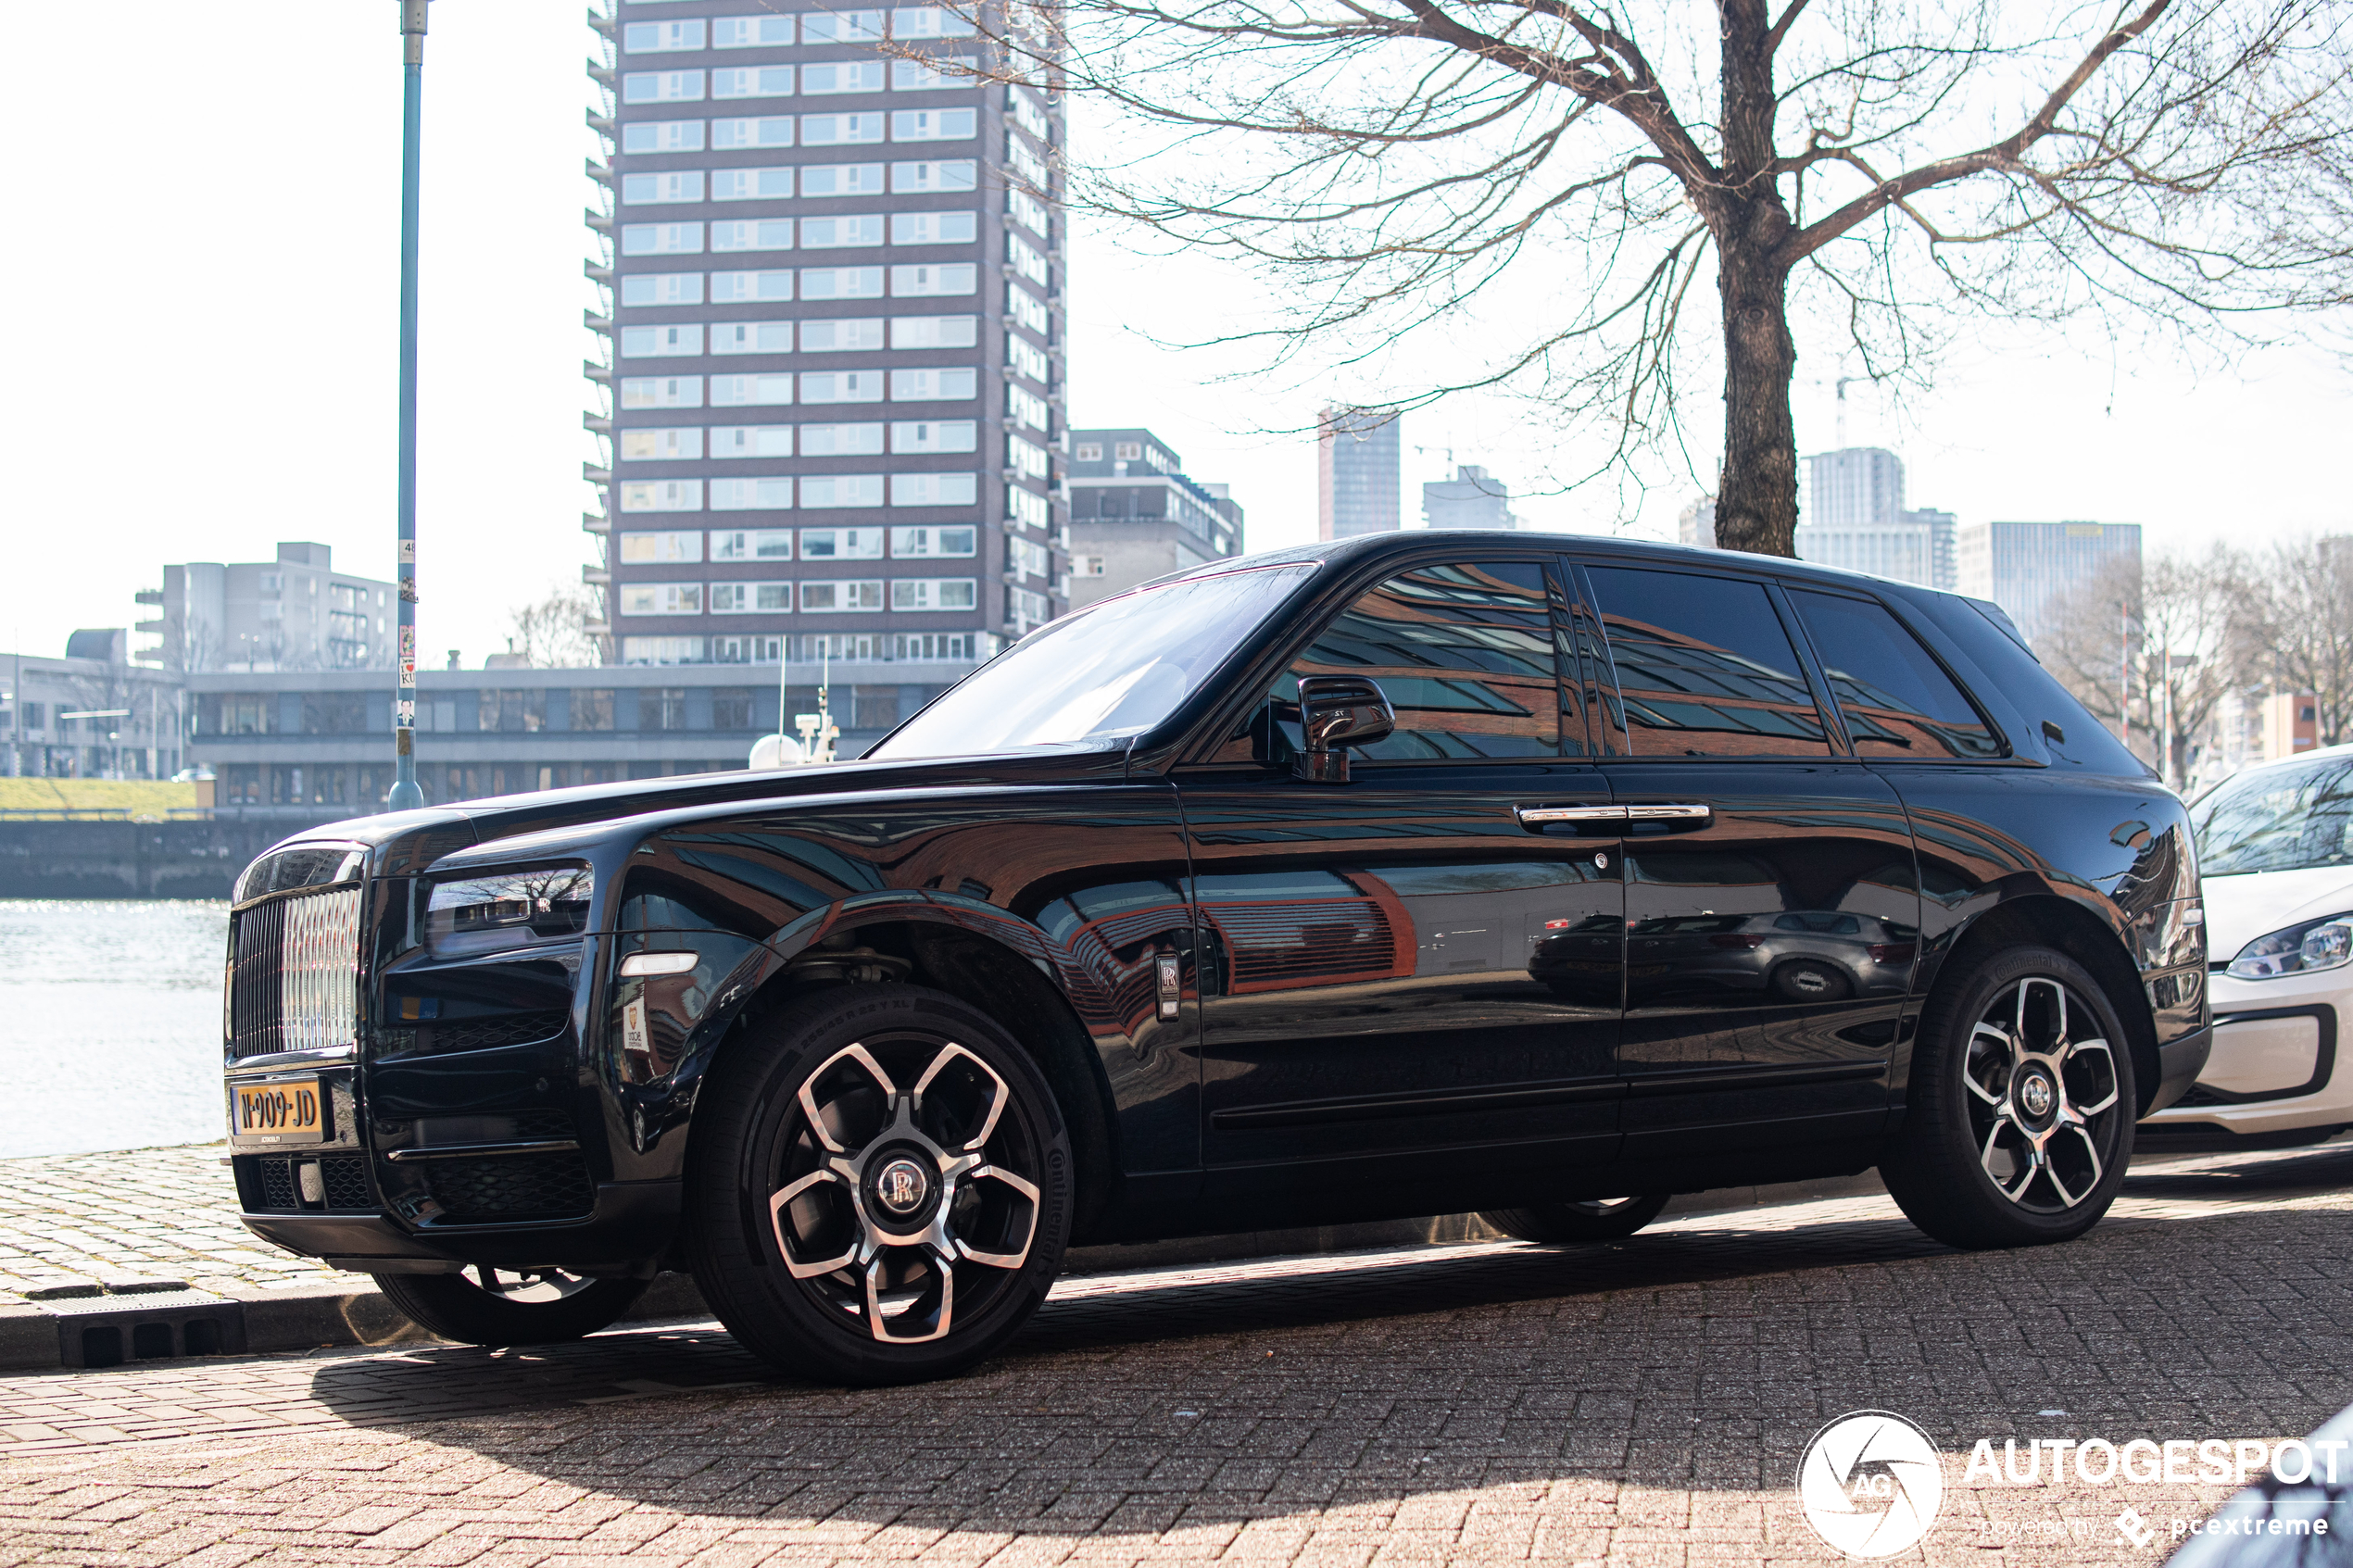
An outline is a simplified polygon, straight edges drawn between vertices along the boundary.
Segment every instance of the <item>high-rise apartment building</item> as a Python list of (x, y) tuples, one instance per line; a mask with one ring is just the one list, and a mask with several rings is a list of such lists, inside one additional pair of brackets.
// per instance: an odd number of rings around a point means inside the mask
[(1453, 480), (1425, 483), (1422, 487), (1424, 526), (1432, 529), (1514, 530), (1519, 521), (1511, 509), (1508, 485), (1478, 465), (1457, 465)]
[(1244, 514), (1225, 484), (1205, 484), (1184, 474), (1180, 457), (1146, 429), (1074, 430), (1067, 485), (1072, 505), (1070, 603), (1074, 610), (1161, 576), (1243, 552)]
[(193, 562), (165, 566), (162, 588), (140, 591), (137, 602), (161, 609), (160, 616), (137, 622), (136, 630), (159, 641), (135, 653), (136, 661), (182, 672), (224, 670), (269, 671), (392, 670), (395, 664), (396, 584), (333, 571), (331, 546), (318, 543), (281, 542), (273, 561), (239, 563)]
[(2094, 582), (2117, 560), (2129, 563), (2124, 570), (2137, 572), (2142, 555), (2141, 525), (2080, 521), (2031, 522), (1994, 521), (1961, 525), (1957, 532), (1957, 559), (1959, 592), (1999, 604), (2032, 644), (2045, 633), (2075, 588)]
[(975, 81), (982, 49), (970, 19), (942, 6), (854, 10), (739, 0), (622, 0), (591, 19), (602, 38), (603, 113), (591, 116), (610, 154), (593, 172), (610, 198), (588, 217), (603, 253), (588, 269), (609, 297), (590, 324), (611, 339), (610, 361), (587, 367), (605, 406), (587, 419), (608, 447), (588, 476), (606, 490), (607, 508), (585, 524), (604, 539), (602, 633), (619, 664), (831, 662), (838, 674), (942, 680), (1057, 614), (1066, 601), (1063, 503), (1055, 485), (1063, 433), (1063, 219), (1055, 151), (1064, 136), (1060, 105), (1028, 87)]
[(1319, 538), (1328, 540), (1401, 529), (1401, 420), (1393, 412), (1328, 406), (1320, 412), (1318, 427), (1318, 481)]
[(1843, 448), (1807, 458), (1807, 485), (1793, 542), (1799, 558), (1938, 588), (1953, 588), (1953, 514), (1931, 508), (1906, 509), (1905, 471), (1901, 458), (1883, 448)]

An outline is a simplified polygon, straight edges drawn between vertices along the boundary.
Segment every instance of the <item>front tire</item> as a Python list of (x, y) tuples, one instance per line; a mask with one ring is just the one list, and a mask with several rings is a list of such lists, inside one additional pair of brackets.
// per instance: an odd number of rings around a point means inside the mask
[(909, 985), (859, 985), (819, 996), (721, 1061), (699, 1093), (687, 1194), (691, 1269), (713, 1311), (744, 1347), (787, 1373), (824, 1383), (899, 1384), (951, 1375), (997, 1351), (1038, 1310), (1059, 1270), (1072, 1216), (1072, 1159), (1064, 1117), (1029, 1056), (991, 1019), (944, 993)]
[(1496, 1228), (1518, 1239), (1544, 1245), (1579, 1245), (1617, 1239), (1633, 1235), (1657, 1217), (1672, 1195), (1655, 1194), (1616, 1198), (1541, 1203), (1521, 1208), (1482, 1212), (1481, 1217)]
[(414, 1323), (445, 1339), (495, 1348), (573, 1340), (595, 1333), (618, 1321), (647, 1287), (645, 1281), (599, 1279), (551, 1270), (529, 1275), (479, 1266), (467, 1273), (372, 1275), (379, 1291)]
[(1990, 953), (1939, 990), (1923, 1021), (1911, 1063), (1907, 1113), (1898, 1146), (1880, 1168), (1890, 1193), (1915, 1225), (1937, 1239), (1966, 1249), (2053, 1244), (2082, 1235), (2107, 1212), (2125, 1178), (2133, 1146), (2136, 1088), (2130, 1049), (2120, 1020), (2095, 980), (2075, 961), (2054, 949), (2031, 946)]

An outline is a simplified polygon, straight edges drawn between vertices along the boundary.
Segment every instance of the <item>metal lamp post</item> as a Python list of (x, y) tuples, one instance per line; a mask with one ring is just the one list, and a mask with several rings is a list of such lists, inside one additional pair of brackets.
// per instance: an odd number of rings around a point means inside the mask
[(416, 421), (418, 322), (418, 248), (422, 69), (429, 0), (401, 0), (401, 31), (404, 45), (404, 128), (403, 132), (397, 504), (397, 686), (394, 720), (397, 777), (385, 801), (392, 811), (420, 808), (425, 804), (416, 775), (413, 742), (417, 690), (416, 593)]

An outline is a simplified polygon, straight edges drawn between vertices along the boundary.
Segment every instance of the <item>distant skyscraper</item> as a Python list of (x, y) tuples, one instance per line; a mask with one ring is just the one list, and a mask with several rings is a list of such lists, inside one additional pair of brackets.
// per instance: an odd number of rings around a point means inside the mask
[(1319, 538), (1329, 540), (1401, 529), (1401, 432), (1399, 417), (1390, 412), (1329, 406), (1320, 412), (1318, 433)]
[(1679, 513), (1677, 541), (1682, 545), (1712, 548), (1717, 546), (1715, 529), (1715, 502), (1713, 497), (1704, 496), (1692, 500)]
[(1847, 448), (1808, 457), (1807, 490), (1795, 535), (1796, 554), (1803, 559), (1931, 586), (1953, 587), (1953, 514), (1931, 509), (1906, 510), (1904, 463), (1892, 452), (1878, 448)]
[(1423, 485), (1423, 520), (1427, 529), (1515, 530), (1518, 521), (1511, 509), (1508, 486), (1478, 465), (1457, 465), (1453, 480), (1427, 483)]
[(2096, 578), (2110, 561), (2125, 557), (2137, 568), (2142, 554), (2141, 525), (2072, 521), (2048, 522), (1994, 521), (1960, 525), (1956, 532), (1958, 590), (1970, 596), (1989, 599), (2002, 608), (2032, 643), (2045, 633), (2070, 591)]

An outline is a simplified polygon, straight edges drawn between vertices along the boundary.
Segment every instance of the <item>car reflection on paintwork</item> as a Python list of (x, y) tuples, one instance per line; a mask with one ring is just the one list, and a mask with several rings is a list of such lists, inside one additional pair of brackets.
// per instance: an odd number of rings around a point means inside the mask
[(1797, 910), (1775, 914), (1681, 916), (1629, 922), (1627, 968), (1630, 997), (1695, 987), (1762, 993), (1788, 1002), (1834, 1001), (1856, 996), (1900, 994), (1906, 988), (1918, 935), (1910, 926), (1838, 910)]
[(1599, 1005), (1616, 1005), (1620, 986), (1620, 940), (1622, 919), (1615, 914), (1597, 914), (1579, 918), (1557, 918), (1545, 921), (1540, 932), (1533, 934), (1529, 973), (1562, 998)]

